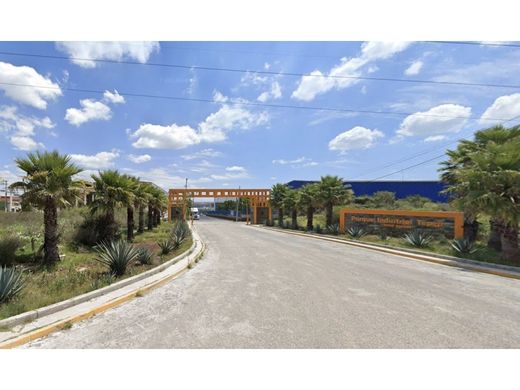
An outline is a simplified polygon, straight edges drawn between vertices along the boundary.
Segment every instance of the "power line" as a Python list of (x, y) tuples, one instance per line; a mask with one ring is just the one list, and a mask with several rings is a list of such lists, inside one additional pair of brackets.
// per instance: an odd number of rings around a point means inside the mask
[(316, 78), (327, 78), (336, 79), (376, 81), (390, 82), (413, 83), (460, 86), (481, 87), (497, 88), (520, 89), (520, 85), (509, 84), (479, 83), (415, 79), (409, 79), (382, 77), (358, 76), (335, 75), (289, 72), (278, 72), (266, 70), (253, 70), (223, 67), (216, 67), (193, 65), (186, 65), (166, 63), (154, 63), (150, 62), (142, 63), (137, 61), (119, 60), (99, 59), (50, 55), (0, 51), (0, 55), (21, 56), (27, 57), (42, 58), (78, 61), (89, 61), (93, 62), (117, 64), (136, 65), (191, 70), (216, 71), (236, 73), (249, 73), (273, 76), (307, 77)]
[[(412, 113), (408, 112), (365, 110), (346, 108), (320, 107), (314, 106), (299, 106), (279, 104), (272, 104), (230, 99), (225, 101), (213, 99), (193, 98), (174, 96), (124, 92), (117, 91), (122, 96), (172, 100), (179, 101), (189, 101), (207, 103), (229, 104), (238, 105), (264, 107), (282, 109), (295, 109), (321, 111), (334, 112), (345, 112), (362, 114), (394, 116), (408, 116), (412, 115), (428, 117), (432, 117), (456, 119), (476, 119), (479, 117), (473, 116), (460, 116), (432, 114), (420, 112)], [(20, 87), (60, 90), (64, 90), (72, 92), (104, 94), (107, 90), (100, 90), (64, 87), (42, 86), (29, 84), (0, 82), (0, 85), (4, 85)], [(495, 121), (501, 121), (505, 119), (501, 118), (494, 118), (488, 117), (484, 120)]]

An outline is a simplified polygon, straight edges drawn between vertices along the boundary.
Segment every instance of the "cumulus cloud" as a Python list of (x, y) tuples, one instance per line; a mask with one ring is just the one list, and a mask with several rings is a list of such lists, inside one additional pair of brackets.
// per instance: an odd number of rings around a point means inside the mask
[(200, 137), (196, 130), (188, 126), (180, 126), (174, 123), (166, 126), (149, 124), (143, 124), (130, 136), (137, 139), (132, 145), (133, 147), (138, 148), (165, 149), (180, 149), (197, 144), (201, 142)]
[(120, 154), (115, 150), (110, 151), (106, 151), (100, 152), (94, 155), (76, 154), (70, 154), (71, 160), (78, 164), (80, 167), (88, 169), (106, 169), (110, 168), (114, 166), (114, 160), (118, 158)]
[(415, 75), (419, 74), (424, 64), (421, 60), (416, 60), (404, 71), (405, 75)]
[(269, 91), (265, 91), (260, 94), (257, 99), (257, 100), (261, 102), (265, 102), (271, 99), (280, 99), (282, 96), (282, 92), (280, 84), (276, 81), (275, 81), (271, 84), (271, 88)]
[(124, 104), (125, 102), (125, 98), (119, 94), (117, 90), (113, 90), (115, 91), (113, 92), (106, 90), (103, 95), (105, 101), (115, 104)]
[(84, 68), (94, 68), (97, 64), (95, 60), (112, 60), (116, 61), (125, 60), (133, 60), (142, 63), (147, 62), (152, 53), (159, 51), (160, 47), (159, 42), (57, 42), (55, 47), (59, 50), (68, 54), (72, 62)]
[(215, 180), (233, 180), (246, 178), (250, 177), (248, 172), (244, 167), (236, 166), (226, 167), (225, 173), (219, 174), (213, 174), (209, 176), (210, 179)]
[(407, 136), (427, 137), (449, 133), (455, 133), (459, 131), (464, 127), (471, 115), (471, 108), (455, 104), (443, 104), (434, 107), (424, 112), (417, 112), (406, 117), (401, 124), (397, 132), (398, 137), (409, 137)]
[(448, 138), (444, 135), (436, 135), (434, 136), (430, 136), (424, 139), (426, 140), (423, 141), (428, 142), (436, 142), (441, 141), (446, 139)]
[(27, 116), (20, 114), (15, 106), (0, 106), (0, 130), (10, 134), (10, 141), (13, 146), (20, 150), (29, 151), (44, 147), (43, 143), (36, 142), (33, 138), (35, 135), (35, 128), (53, 129), (56, 125), (51, 121), (49, 117), (40, 118)]
[(329, 149), (339, 151), (343, 153), (349, 150), (360, 149), (367, 149), (372, 147), (377, 139), (384, 137), (384, 134), (380, 131), (376, 129), (373, 130), (359, 126), (358, 126), (339, 134), (329, 142)]
[[(319, 70), (315, 70), (301, 78), (298, 86), (291, 96), (292, 98), (305, 101), (312, 101), (317, 95), (325, 93), (333, 89), (341, 90), (359, 82), (358, 79), (348, 77), (361, 77), (365, 72), (369, 73), (370, 67), (364, 70), (364, 67), (374, 61), (387, 59), (404, 50), (409, 46), (410, 42), (365, 42), (361, 48), (361, 54), (357, 57), (349, 58), (342, 58), (340, 64), (336, 65), (328, 72), (324, 73)], [(332, 77), (323, 77), (325, 76), (334, 76)]]
[[(0, 62), (0, 84), (0, 89), (4, 91), (5, 95), (9, 98), (18, 102), (40, 109), (46, 109), (48, 102), (54, 100), (63, 94), (58, 84), (53, 82), (48, 78), (41, 75), (33, 68), (28, 66), (16, 66), (9, 63)], [(22, 84), (25, 85), (38, 86), (43, 88), (33, 88), (17, 86)]]
[(231, 172), (246, 172), (246, 169), (244, 167), (238, 166), (229, 166), (231, 167), (226, 167), (226, 171)]
[(520, 93), (516, 93), (514, 94), (501, 96), (496, 99), (485, 111), (482, 115), (480, 119), (480, 123), (484, 124), (497, 123), (501, 121), (506, 120), (512, 119), (520, 115)]
[(100, 101), (96, 101), (92, 99), (82, 99), (80, 103), (81, 108), (68, 108), (66, 111), (65, 119), (71, 124), (78, 127), (84, 123), (94, 120), (108, 120), (111, 118), (112, 114), (110, 107)]
[(139, 155), (135, 155), (131, 154), (127, 156), (129, 160), (136, 164), (139, 164), (150, 161), (153, 158), (149, 155), (147, 154)]
[(281, 165), (289, 165), (293, 168), (300, 168), (304, 167), (315, 166), (319, 164), (311, 159), (304, 157), (300, 157), (295, 159), (290, 160), (282, 159), (278, 159), (272, 160), (273, 165), (274, 164)]

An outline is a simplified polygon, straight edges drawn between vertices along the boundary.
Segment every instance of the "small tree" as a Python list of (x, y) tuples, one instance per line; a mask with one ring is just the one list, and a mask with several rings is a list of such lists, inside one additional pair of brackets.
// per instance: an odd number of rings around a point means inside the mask
[(296, 230), (297, 226), (297, 222), (298, 200), (298, 190), (291, 189), (287, 191), (283, 200), (283, 209), (290, 213), (291, 217), (291, 227)]
[(270, 195), (270, 202), (272, 207), (278, 209), (278, 221), (280, 227), (283, 227), (283, 222), (284, 212), (283, 205), (284, 199), (289, 189), (286, 184), (276, 183), (272, 188)]
[(303, 210), (306, 214), (307, 220), (306, 229), (311, 232), (314, 228), (313, 225), (313, 221), (314, 213), (320, 204), (320, 200), (318, 194), (319, 189), (317, 183), (307, 184), (301, 188), (298, 194), (298, 204), (299, 208)]
[(321, 200), (321, 203), (325, 209), (326, 213), (326, 225), (329, 226), (333, 224), (333, 206), (347, 203), (352, 201), (353, 197), (353, 192), (344, 185), (343, 179), (336, 176), (322, 176), (320, 181), (318, 184), (318, 195)]
[(376, 208), (391, 208), (395, 207), (396, 197), (394, 192), (386, 191), (378, 191), (373, 194), (371, 198), (371, 204)]

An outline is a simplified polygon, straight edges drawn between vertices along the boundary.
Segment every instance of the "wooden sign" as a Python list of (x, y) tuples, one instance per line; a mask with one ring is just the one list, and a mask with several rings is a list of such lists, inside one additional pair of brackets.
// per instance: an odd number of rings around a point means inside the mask
[(388, 235), (401, 237), (403, 234), (413, 230), (419, 230), (426, 233), (434, 235), (442, 235), (448, 238), (454, 238), (458, 239), (463, 237), (463, 212), (457, 212), (412, 211), (398, 210), (362, 209), (341, 209), (339, 213), (340, 221), (340, 228), (342, 232), (351, 227), (358, 226), (362, 228), (369, 234), (378, 234), (382, 232)]

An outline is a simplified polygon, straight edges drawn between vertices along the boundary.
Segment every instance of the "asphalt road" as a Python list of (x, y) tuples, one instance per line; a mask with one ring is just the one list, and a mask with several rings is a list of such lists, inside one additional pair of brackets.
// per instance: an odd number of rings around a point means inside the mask
[(196, 222), (198, 231), (208, 247), (206, 255), (197, 266), (180, 278), (142, 297), (32, 343), (28, 347), (51, 348), (520, 348), (520, 281), (407, 259), (345, 245), (269, 231), (221, 220), (205, 218)]

